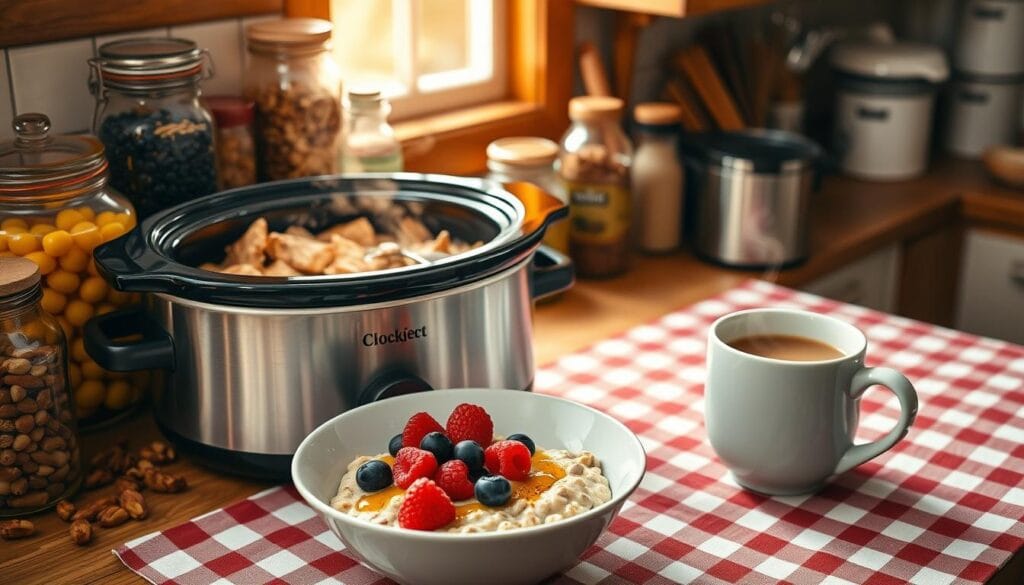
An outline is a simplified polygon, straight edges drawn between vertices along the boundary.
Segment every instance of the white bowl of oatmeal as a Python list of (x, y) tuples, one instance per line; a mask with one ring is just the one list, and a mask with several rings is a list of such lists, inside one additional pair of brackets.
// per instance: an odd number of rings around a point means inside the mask
[[(528, 392), (501, 390), (464, 389), (435, 391), (391, 398), (343, 413), (314, 430), (297, 449), (292, 466), (293, 479), (300, 494), (320, 514), (354, 557), (401, 583), (424, 585), (490, 584), (503, 585), (534, 583), (569, 567), (596, 541), (644, 476), (646, 458), (639, 440), (628, 428), (610, 416), (571, 401)], [(331, 506), (339, 503), (339, 485), (356, 458), (388, 453), (388, 440), (402, 429), (412, 414), (425, 411), (443, 424), (452, 409), (465, 402), (483, 406), (493, 419), (495, 435), (527, 434), (535, 443), (534, 469), (545, 468), (557, 477), (560, 468), (565, 474), (542, 486), (540, 497), (530, 499), (531, 506), (543, 501), (544, 494), (560, 488), (562, 479), (580, 480), (538, 513), (510, 512), (516, 500), (497, 512), (501, 520), (491, 521), (486, 507), (467, 516), (471, 521), (460, 524), (461, 520), (433, 532), (411, 530), (394, 525), (386, 507), (396, 505), (388, 497), (373, 514), (353, 514)], [(603, 501), (600, 479), (594, 479), (595, 467), (605, 482), (607, 501)], [(566, 512), (581, 500), (589, 505)], [(456, 507), (473, 506), (473, 502), (458, 502)], [(353, 503), (369, 494), (355, 493)], [(520, 523), (515, 519), (528, 518), (532, 514), (537, 517)]]

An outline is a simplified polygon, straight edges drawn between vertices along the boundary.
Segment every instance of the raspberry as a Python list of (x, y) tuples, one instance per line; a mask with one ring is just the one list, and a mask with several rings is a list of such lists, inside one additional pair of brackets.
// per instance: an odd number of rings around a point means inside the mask
[(522, 442), (510, 440), (503, 440), (490, 445), (485, 451), (485, 465), (492, 474), (498, 474), (510, 480), (522, 481), (528, 478), (532, 463), (529, 449)]
[(446, 425), (447, 436), (454, 445), (465, 440), (472, 440), (484, 447), (490, 444), (493, 436), (493, 423), (487, 412), (480, 406), (472, 404), (464, 403), (455, 407), (448, 419)]
[(469, 478), (469, 468), (463, 461), (457, 460), (450, 460), (440, 466), (433, 479), (445, 492), (453, 501), (457, 501), (469, 499), (474, 496), (474, 485)]
[(456, 510), (450, 498), (435, 482), (427, 478), (419, 478), (408, 489), (398, 511), (398, 518), (399, 526), (409, 529), (431, 531), (442, 527), (452, 522), (456, 516)]
[(407, 488), (416, 480), (420, 478), (432, 478), (437, 468), (437, 463), (433, 454), (427, 451), (412, 447), (403, 447), (396, 456), (392, 471), (395, 485), (403, 489)]
[(431, 432), (443, 432), (446, 430), (431, 416), (425, 412), (420, 412), (413, 415), (407, 422), (402, 434), (402, 447), (418, 447), (424, 436)]

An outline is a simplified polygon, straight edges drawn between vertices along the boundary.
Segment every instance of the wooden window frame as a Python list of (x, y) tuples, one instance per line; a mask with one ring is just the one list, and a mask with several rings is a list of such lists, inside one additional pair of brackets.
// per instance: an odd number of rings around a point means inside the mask
[[(574, 37), (573, 20), (574, 3), (568, 0), (509, 0), (506, 15), (507, 22), (508, 90), (504, 98), (490, 103), (467, 107), (396, 123), (396, 132), (403, 144), (407, 171), (458, 174), (482, 173), (486, 166), (485, 150), (488, 143), (500, 137), (516, 135), (541, 136), (557, 140), (568, 125), (567, 104), (572, 94)], [(286, 15), (330, 18), (330, 0), (285, 0)]]

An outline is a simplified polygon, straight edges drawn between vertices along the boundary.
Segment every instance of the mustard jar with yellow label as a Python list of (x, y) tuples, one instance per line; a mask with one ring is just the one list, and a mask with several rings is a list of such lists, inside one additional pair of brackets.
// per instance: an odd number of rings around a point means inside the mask
[(631, 217), (630, 170), (634, 148), (620, 125), (623, 108), (623, 101), (613, 97), (585, 96), (573, 98), (569, 104), (570, 127), (562, 138), (558, 163), (560, 175), (565, 184), (570, 209), (569, 226), (570, 254), (574, 261), (577, 274), (584, 277), (607, 277), (623, 273), (627, 268)]
[(14, 140), (0, 143), (0, 257), (22, 257), (36, 264), (41, 278), (41, 308), (52, 316), (63, 330), (69, 349), (68, 375), (81, 427), (95, 426), (129, 410), (141, 401), (141, 388), (147, 384), (146, 373), (134, 378), (101, 369), (84, 350), (82, 332), (86, 323), (92, 316), (109, 312), (138, 299), (127, 293), (112, 289), (98, 273), (93, 257), (94, 249), (124, 234), (136, 226), (137, 217), (133, 205), (108, 184), (108, 165), (103, 144), (93, 135), (56, 135), (50, 132), (50, 119), (41, 113), (23, 113), (14, 119)]

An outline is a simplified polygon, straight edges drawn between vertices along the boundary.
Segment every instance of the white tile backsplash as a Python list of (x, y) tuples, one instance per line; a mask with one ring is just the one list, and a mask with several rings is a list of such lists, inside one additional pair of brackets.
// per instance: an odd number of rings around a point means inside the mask
[(239, 19), (230, 19), (175, 27), (170, 28), (170, 36), (191, 40), (197, 43), (200, 48), (208, 49), (214, 64), (214, 77), (201, 83), (204, 95), (215, 95), (220, 94), (241, 95), (242, 63), (242, 52), (241, 23)]
[(19, 113), (32, 112), (42, 112), (49, 116), (54, 132), (63, 133), (84, 131), (90, 128), (94, 102), (88, 88), (89, 67), (86, 61), (93, 56), (93, 39), (88, 38), (68, 41), (33, 45), (9, 49), (10, 75), (13, 83), (15, 111)]
[(7, 73), (6, 54), (5, 50), (0, 49), (0, 141), (8, 140), (13, 138), (12, 120), (14, 116), (11, 91), (11, 87)]

